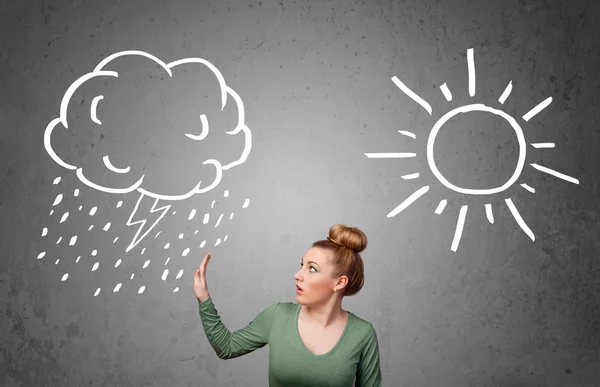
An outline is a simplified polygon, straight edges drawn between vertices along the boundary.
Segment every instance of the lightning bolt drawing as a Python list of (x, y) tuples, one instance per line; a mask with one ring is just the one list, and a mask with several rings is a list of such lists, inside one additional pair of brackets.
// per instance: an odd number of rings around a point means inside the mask
[(128, 252), (136, 246), (155, 226), (166, 214), (166, 212), (170, 209), (171, 205), (167, 205), (156, 209), (160, 198), (155, 198), (154, 204), (150, 210), (149, 214), (159, 213), (158, 218), (146, 230), (140, 237), (140, 233), (142, 232), (148, 221), (149, 215), (146, 218), (132, 222), (133, 217), (136, 213), (139, 206), (146, 194), (141, 193), (137, 202), (126, 224), (128, 226), (132, 226), (137, 224), (141, 224), (140, 225), (133, 239), (125, 251)]

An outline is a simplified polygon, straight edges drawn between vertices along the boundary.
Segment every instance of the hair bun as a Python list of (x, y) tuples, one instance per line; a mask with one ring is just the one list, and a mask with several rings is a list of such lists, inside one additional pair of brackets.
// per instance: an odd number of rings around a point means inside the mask
[(348, 248), (358, 253), (364, 250), (367, 246), (367, 237), (362, 231), (357, 228), (344, 225), (340, 224), (336, 224), (330, 228), (328, 240), (329, 239), (340, 245)]

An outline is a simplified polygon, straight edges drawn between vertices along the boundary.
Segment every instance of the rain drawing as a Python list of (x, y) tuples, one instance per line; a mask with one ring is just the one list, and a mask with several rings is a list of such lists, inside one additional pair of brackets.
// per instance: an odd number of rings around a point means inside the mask
[[(68, 87), (60, 103), (59, 115), (48, 124), (44, 133), (44, 146), (49, 156), (60, 166), (72, 172), (86, 187), (109, 194), (135, 195), (136, 203), (123, 227), (116, 226), (118, 230), (133, 229), (136, 234), (127, 241), (126, 253), (131, 251), (154, 230), (155, 239), (162, 233), (157, 226), (169, 211), (173, 201), (182, 201), (198, 194), (204, 194), (218, 187), (226, 171), (245, 162), (251, 150), (251, 133), (245, 122), (244, 105), (239, 95), (227, 85), (221, 72), (212, 64), (201, 58), (188, 58), (165, 63), (156, 57), (143, 51), (122, 51), (106, 57), (90, 72), (80, 77)], [(54, 200), (50, 215), (69, 197), (77, 197), (80, 193), (77, 188), (73, 193), (59, 194)], [(111, 221), (96, 225), (96, 232), (113, 230), (115, 226)], [(71, 247), (77, 243), (78, 235), (64, 237)], [(66, 222), (71, 214), (66, 211), (60, 214), (60, 223)], [(197, 222), (209, 223), (211, 215), (207, 212)], [(217, 228), (226, 214), (222, 213), (213, 222)], [(196, 208), (185, 216), (189, 220), (196, 218)], [(98, 206), (85, 211), (90, 216), (95, 216)], [(40, 234), (47, 238), (49, 229), (45, 226)], [(96, 271), (103, 262), (96, 262), (91, 270)], [(216, 240), (215, 246), (226, 240), (226, 236)], [(190, 251), (189, 247), (180, 253), (185, 257)], [(169, 270), (165, 269), (161, 276), (164, 281)], [(37, 258), (43, 259), (47, 252), (40, 252)], [(57, 177), (52, 183), (59, 184), (62, 177)], [(114, 264), (116, 268), (122, 263), (120, 258)], [(241, 208), (250, 205), (247, 198)], [(91, 254), (94, 258), (99, 253), (95, 249)], [(114, 287), (115, 293), (121, 287), (120, 283)], [(222, 195), (226, 197), (230, 194), (226, 189)], [(120, 201), (115, 208), (120, 208), (124, 201)], [(62, 243), (62, 235), (55, 244)], [(145, 260), (144, 269), (151, 261)], [(69, 278), (66, 272), (61, 280)], [(198, 247), (204, 248), (205, 240)], [(179, 233), (179, 239), (183, 239), (183, 233)], [(179, 270), (177, 280), (183, 274)]]
[[(433, 126), (429, 134), (426, 151), (427, 161), (430, 169), (433, 174), (442, 185), (451, 190), (459, 193), (471, 195), (489, 195), (501, 193), (506, 190), (518, 181), (525, 166), (527, 146), (523, 130), (516, 119), (502, 110), (479, 103), (475, 103), (457, 107), (443, 115)], [(518, 142), (518, 158), (516, 167), (511, 177), (501, 186), (483, 189), (471, 189), (457, 186), (448, 180), (439, 170), (436, 164), (434, 147), (438, 133), (449, 119), (457, 115), (475, 111), (489, 113), (500, 117), (508, 122), (516, 135)], [(425, 184), (402, 202), (387, 215), (388, 218), (396, 216), (429, 191), (430, 186)], [(451, 251), (456, 252), (461, 238), (467, 213), (468, 205), (461, 205), (451, 246)], [(395, 76), (391, 78), (398, 88), (427, 111), (431, 116), (433, 111), (430, 104), (414, 92)], [(505, 202), (516, 222), (531, 240), (535, 240), (534, 234), (522, 218), (511, 198), (504, 198)], [(475, 97), (475, 72), (474, 53), (471, 47), (467, 52), (468, 83), (469, 97)], [(544, 166), (534, 163), (528, 164), (536, 170), (574, 184), (579, 184), (579, 180)], [(552, 97), (547, 97), (521, 116), (523, 121), (528, 122), (544, 109), (549, 106), (552, 101)], [(403, 152), (396, 153), (364, 153), (369, 158), (408, 158), (415, 157), (417, 153)], [(510, 81), (498, 99), (498, 103), (502, 106), (510, 95), (512, 88), (512, 81)], [(452, 101), (452, 93), (445, 82), (440, 89), (447, 101)], [(490, 223), (494, 223), (493, 210), (490, 203), (484, 205), (487, 218)], [(555, 143), (530, 143), (533, 148), (555, 148)], [(443, 212), (447, 204), (447, 199), (442, 199), (434, 212), (439, 215)], [(415, 179), (419, 177), (419, 172), (402, 176), (403, 179)], [(523, 182), (519, 186), (528, 191), (534, 193), (535, 189)], [(400, 130), (401, 134), (415, 139), (416, 135), (410, 131)]]

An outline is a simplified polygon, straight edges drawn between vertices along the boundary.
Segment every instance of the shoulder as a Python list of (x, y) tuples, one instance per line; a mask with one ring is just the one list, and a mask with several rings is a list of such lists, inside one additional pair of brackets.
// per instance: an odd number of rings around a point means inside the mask
[(376, 332), (374, 327), (372, 323), (358, 316), (351, 312), (353, 316), (353, 320), (354, 330), (355, 334), (363, 336), (366, 339), (376, 337)]
[(295, 310), (296, 304), (291, 302), (279, 302), (268, 305), (262, 312), (273, 315), (288, 315), (292, 314)]
[(291, 313), (295, 312), (298, 306), (298, 304), (293, 302), (279, 302), (276, 304), (278, 311), (280, 311), (283, 313)]

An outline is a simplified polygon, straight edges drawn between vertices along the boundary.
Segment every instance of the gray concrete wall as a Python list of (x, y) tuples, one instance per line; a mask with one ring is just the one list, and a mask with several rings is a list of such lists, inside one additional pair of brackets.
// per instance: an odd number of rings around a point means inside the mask
[[(293, 275), (305, 250), (336, 222), (360, 227), (370, 240), (364, 254), (367, 281), (361, 293), (344, 301), (344, 306), (375, 325), (380, 343), (384, 386), (599, 386), (600, 346), (598, 207), (598, 50), (600, 9), (596, 2), (489, 1), (312, 1), (73, 1), (4, 1), (0, 13), (0, 103), (0, 300), (0, 386), (265, 386), (267, 378), (268, 347), (232, 361), (219, 360), (204, 337), (191, 287), (193, 271), (207, 251), (214, 253), (208, 271), (209, 288), (224, 322), (231, 330), (240, 329), (271, 303), (295, 300)], [(246, 162), (224, 171), (218, 187), (183, 200), (158, 202), (172, 207), (144, 239), (127, 252), (139, 225), (126, 226), (140, 196), (139, 192), (106, 192), (82, 183), (75, 172), (52, 159), (43, 144), (46, 127), (61, 114), (61, 101), (72, 84), (113, 53), (139, 49), (167, 63), (184, 58), (203, 58), (214, 65), (243, 102), (244, 121), (253, 136)], [(62, 161), (83, 169), (85, 177), (106, 187), (129, 187), (143, 174), (146, 192), (175, 194), (189, 191), (197, 182), (212, 183), (218, 169), (204, 160), (234, 161), (244, 149), (244, 134), (225, 135), (239, 123), (238, 105), (230, 96), (222, 113), (217, 78), (203, 66), (178, 67), (172, 78), (152, 59), (138, 57), (108, 63), (120, 77), (98, 76), (80, 86), (69, 101), (65, 123), (57, 123), (50, 142)], [(427, 162), (427, 139), (436, 122), (452, 109), (478, 102), (503, 111), (517, 122), (523, 141), (504, 117), (481, 111), (456, 115), (440, 128), (432, 154), (440, 173), (455, 186), (479, 189), (498, 187), (511, 179), (523, 151), (522, 171), (511, 186), (497, 194), (477, 195), (454, 192), (439, 181)], [(200, 113), (209, 116), (210, 130), (206, 142), (192, 142), (184, 134), (200, 134)], [(432, 106), (431, 115), (391, 80), (394, 76)], [(159, 218), (148, 212), (155, 202), (146, 194), (132, 220)], [(378, 159), (364, 156), (370, 152), (415, 152), (414, 158)], [(387, 215), (424, 185), (430, 190), (393, 217)], [(450, 250), (462, 207), (467, 213), (457, 251)], [(474, 96), (469, 95), (468, 51), (472, 47), (475, 73)], [(538, 170), (532, 162), (578, 179), (578, 184)], [(118, 168), (132, 167), (126, 175), (113, 173), (101, 163), (105, 154)], [(550, 96), (551, 104), (527, 121), (522, 117)], [(515, 219), (507, 197), (531, 233), (533, 241)], [(497, 101), (511, 81), (512, 91), (503, 104)], [(454, 97), (448, 102), (440, 88), (445, 83)], [(486, 218), (485, 204), (491, 204), (494, 224)], [(441, 199), (448, 199), (443, 213), (434, 213)], [(90, 119), (95, 102), (101, 126)], [(555, 143), (555, 148), (534, 148), (535, 143)], [(411, 131), (417, 138), (402, 135), (399, 130)], [(418, 172), (418, 179), (401, 178)]]

